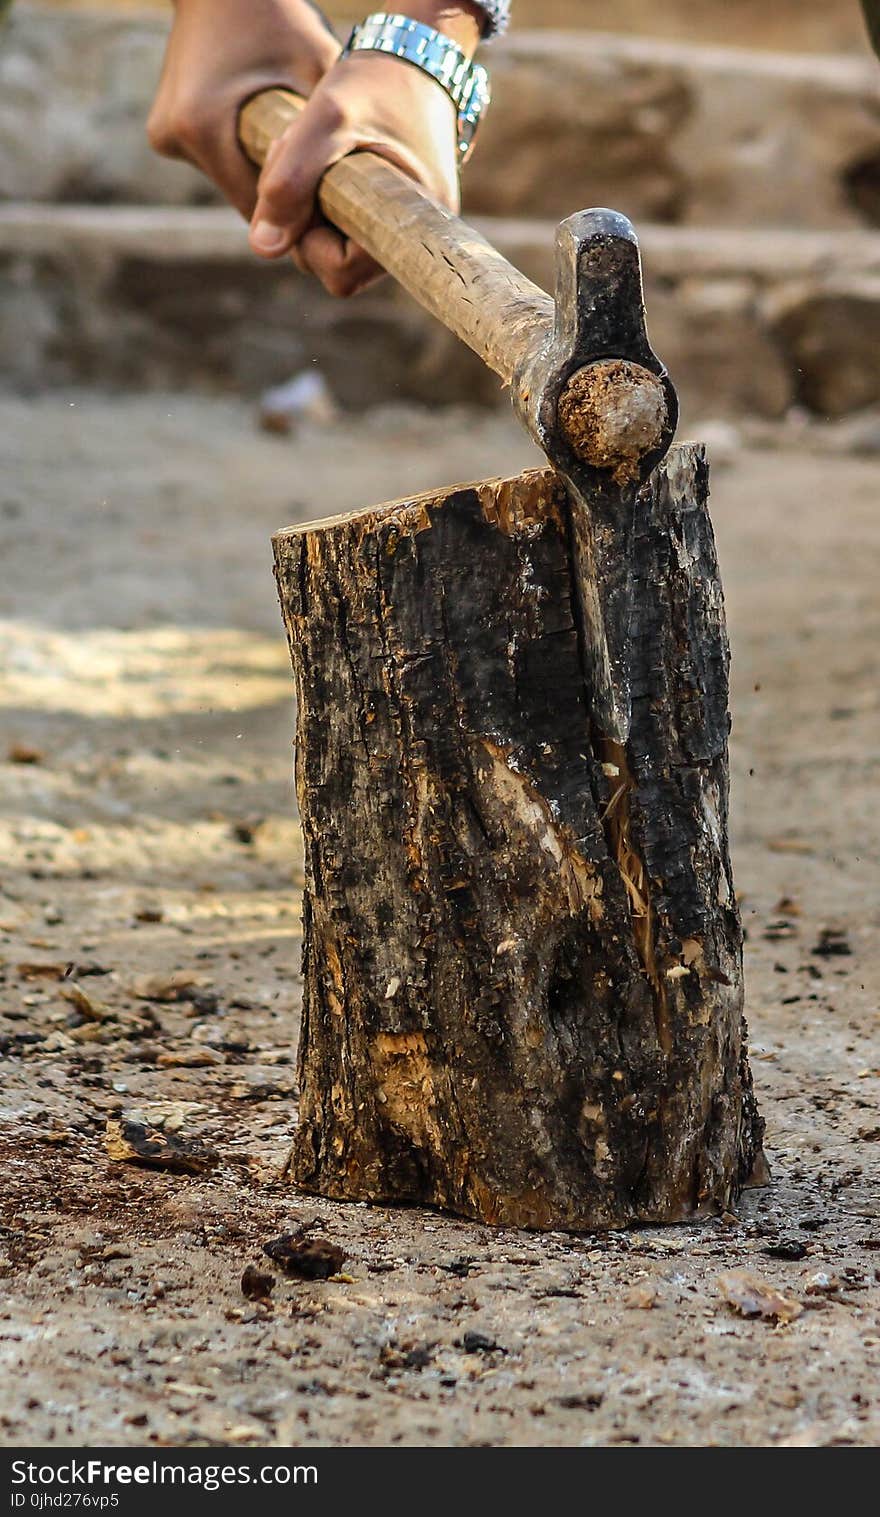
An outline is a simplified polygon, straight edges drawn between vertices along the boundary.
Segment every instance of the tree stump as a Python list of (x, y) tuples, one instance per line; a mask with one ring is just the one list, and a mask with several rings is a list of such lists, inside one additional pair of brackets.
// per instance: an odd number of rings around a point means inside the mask
[(458, 488), (283, 532), (275, 540), (277, 581), (291, 649), (298, 701), (296, 777), (305, 844), (304, 1005), (299, 1060), (301, 1108), (291, 1173), (302, 1188), (330, 1197), (430, 1204), (493, 1225), (582, 1230), (681, 1220), (728, 1206), (761, 1161), (761, 1133), (744, 1042), (741, 933), (727, 844), (728, 647), (701, 448), (676, 447), (638, 499), (632, 626), (633, 718), (626, 748), (595, 736), (579, 650), (575, 572), (564, 489), (550, 469)]

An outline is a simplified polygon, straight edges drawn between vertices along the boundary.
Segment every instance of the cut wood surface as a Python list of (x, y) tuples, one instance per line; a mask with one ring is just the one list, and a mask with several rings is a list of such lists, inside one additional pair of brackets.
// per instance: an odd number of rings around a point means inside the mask
[(304, 1014), (299, 1056), (301, 1108), (292, 1172), (301, 1186), (328, 1196), (434, 1204), (491, 1224), (580, 1230), (679, 1219), (728, 1206), (760, 1162), (761, 1133), (743, 1041), (741, 931), (727, 848), (728, 643), (707, 498), (707, 465), (699, 447), (679, 447), (641, 493), (634, 549), (632, 730), (626, 749), (594, 737), (582, 665), (566, 495), (549, 469), (454, 489), (283, 532), (275, 541), (277, 577), (298, 695), (297, 787), (306, 847)]

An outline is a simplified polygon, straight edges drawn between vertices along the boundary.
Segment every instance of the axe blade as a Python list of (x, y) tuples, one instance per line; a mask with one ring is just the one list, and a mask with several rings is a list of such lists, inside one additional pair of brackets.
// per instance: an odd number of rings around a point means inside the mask
[(603, 735), (623, 744), (629, 736), (631, 701), (629, 650), (632, 615), (631, 550), (638, 490), (671, 446), (678, 418), (678, 398), (665, 368), (652, 349), (647, 336), (640, 251), (633, 225), (618, 212), (602, 209), (581, 212), (562, 223), (557, 234), (557, 283), (554, 332), (549, 344), (517, 374), (514, 397), (520, 415), (568, 486), (572, 549), (578, 584), (580, 631), (585, 676), (594, 723)]
[(631, 544), (635, 518), (635, 491), (623, 491), (613, 510), (607, 510), (584, 498), (572, 480), (567, 480), (570, 538), (577, 591), (581, 653), (589, 706), (594, 723), (602, 735), (624, 745), (629, 737), (631, 710), (631, 690), (629, 644), (632, 607)]

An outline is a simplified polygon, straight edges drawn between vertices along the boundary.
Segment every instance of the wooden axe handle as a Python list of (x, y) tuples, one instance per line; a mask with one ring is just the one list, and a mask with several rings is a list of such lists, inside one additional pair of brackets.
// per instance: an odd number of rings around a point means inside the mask
[[(506, 260), (482, 235), (422, 191), (414, 182), (386, 160), (365, 150), (344, 158), (326, 172), (319, 190), (320, 208), (329, 221), (367, 250), (412, 296), (479, 355), (508, 385), (520, 366), (551, 338), (554, 320), (554, 301)], [(270, 145), (302, 111), (306, 101), (286, 90), (274, 89), (256, 95), (243, 107), (239, 119), (239, 140), (253, 163), (262, 166)]]

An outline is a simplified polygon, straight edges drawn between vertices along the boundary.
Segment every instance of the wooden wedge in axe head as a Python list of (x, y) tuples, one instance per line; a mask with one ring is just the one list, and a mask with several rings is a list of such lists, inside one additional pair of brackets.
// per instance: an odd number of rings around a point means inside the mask
[[(421, 192), (411, 180), (379, 156), (362, 151), (339, 162), (324, 175), (318, 200), (326, 218), (365, 248), (411, 295), (474, 350), (511, 390), (515, 409), (568, 488), (572, 550), (580, 566), (580, 635), (592, 717), (601, 735), (623, 744), (629, 733), (631, 699), (628, 666), (631, 602), (631, 543), (637, 492), (672, 444), (679, 413), (675, 391), (647, 336), (639, 248), (633, 226), (622, 214), (603, 209), (583, 211), (562, 222), (557, 235), (557, 288), (555, 301), (516, 269), (481, 234)], [(303, 108), (303, 101), (284, 90), (270, 90), (255, 97), (241, 110), (239, 138), (250, 159), (261, 165), (271, 144)]]

